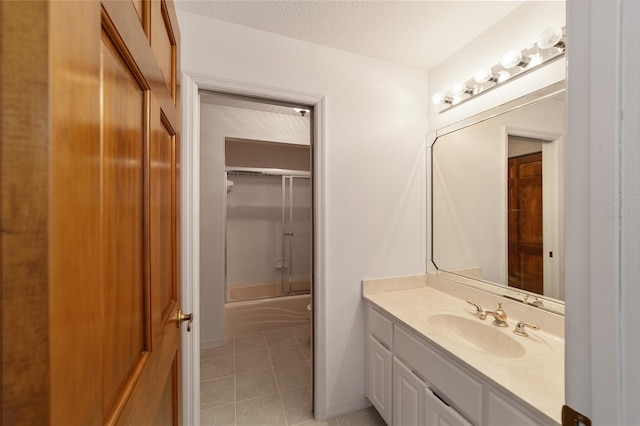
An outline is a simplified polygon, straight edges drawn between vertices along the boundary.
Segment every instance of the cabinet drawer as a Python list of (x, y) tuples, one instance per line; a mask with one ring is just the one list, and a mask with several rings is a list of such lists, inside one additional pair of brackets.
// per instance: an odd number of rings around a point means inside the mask
[(389, 348), (393, 348), (393, 322), (378, 312), (369, 305), (368, 306), (367, 318), (368, 324), (368, 330), (370, 334), (374, 335), (377, 339), (385, 344)]
[(498, 426), (509, 426), (513, 425), (530, 426), (534, 426), (539, 424), (520, 408), (517, 403), (504, 395), (489, 389), (487, 394), (486, 415), (486, 424)]
[(433, 393), (431, 389), (426, 389), (425, 396), (425, 422), (426, 426), (437, 426), (441, 425), (458, 426), (473, 426), (467, 420), (462, 417), (459, 413), (442, 401)]
[(424, 343), (419, 340), (403, 328), (396, 325), (394, 331), (394, 351), (410, 365), (413, 369), (424, 377), (439, 391), (439, 395), (445, 398), (475, 423), (482, 424), (482, 383), (477, 380), (442, 357)]

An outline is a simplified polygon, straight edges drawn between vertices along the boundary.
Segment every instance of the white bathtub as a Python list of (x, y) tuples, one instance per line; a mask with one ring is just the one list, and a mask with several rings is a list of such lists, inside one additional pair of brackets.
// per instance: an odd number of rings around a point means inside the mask
[[(262, 298), (271, 297), (276, 297), (282, 295), (282, 293), (289, 285), (287, 282), (284, 286), (281, 282), (272, 282), (268, 283), (260, 283), (236, 285), (230, 285), (227, 289), (227, 302), (245, 301)], [(310, 283), (308, 280), (304, 281), (293, 281), (290, 286), (292, 293), (308, 292), (310, 289)]]
[(224, 320), (225, 324), (225, 338), (229, 338), (237, 335), (246, 334), (306, 324), (310, 324), (310, 316), (306, 306), (311, 303), (310, 294), (267, 298), (256, 300), (229, 303), (225, 304)]

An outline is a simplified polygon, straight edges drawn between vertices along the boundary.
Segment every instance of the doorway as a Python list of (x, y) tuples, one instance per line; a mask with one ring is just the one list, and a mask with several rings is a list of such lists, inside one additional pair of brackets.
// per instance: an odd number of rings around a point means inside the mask
[[(200, 91), (200, 321), (200, 416), (203, 423), (213, 419), (246, 424), (255, 423), (252, 418), (267, 410), (275, 421), (296, 424), (313, 418), (311, 313), (313, 221), (311, 200), (313, 184), (311, 122), (314, 108), (210, 92)], [(306, 168), (298, 165), (298, 157), (306, 155)], [(299, 140), (302, 133), (307, 142)]]
[(507, 162), (504, 167), (507, 174), (506, 196), (507, 220), (507, 268), (508, 286), (554, 298), (562, 298), (560, 271), (561, 260), (559, 255), (562, 251), (561, 231), (563, 175), (562, 171), (563, 139), (555, 135), (533, 135), (522, 129), (518, 129), (516, 134), (509, 132), (507, 141)]

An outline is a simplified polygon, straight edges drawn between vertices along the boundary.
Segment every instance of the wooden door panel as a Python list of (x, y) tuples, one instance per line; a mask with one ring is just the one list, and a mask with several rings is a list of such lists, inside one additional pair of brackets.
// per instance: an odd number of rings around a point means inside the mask
[[(101, 1), (104, 19), (117, 31), (131, 58), (135, 58), (135, 62), (150, 90), (155, 96), (164, 112), (169, 119), (171, 123), (177, 123), (177, 119), (180, 115), (177, 106), (177, 94), (179, 86), (177, 79), (175, 100), (168, 88), (167, 84), (162, 71), (150, 46), (151, 42), (140, 25), (137, 13), (133, 3), (119, 0)], [(179, 58), (179, 33), (175, 11), (167, 3), (168, 15), (171, 19), (174, 36), (176, 40), (176, 58)], [(177, 68), (176, 76), (180, 75)], [(151, 3), (146, 6), (151, 9)], [(178, 65), (178, 59), (176, 59), (176, 68)], [(151, 10), (148, 15), (151, 16)]]
[(543, 293), (543, 231), (542, 198), (542, 153), (537, 153), (509, 159), (508, 170), (508, 285), (514, 287), (541, 294)]
[(146, 10), (147, 2), (144, 1), (146, 0), (131, 0), (135, 9), (140, 20), (140, 22), (144, 29), (144, 27)]
[(542, 253), (539, 253), (539, 250), (535, 249), (529, 252), (525, 250), (520, 250), (518, 262), (520, 266), (520, 279), (521, 287), (523, 290), (540, 293), (543, 277), (542, 273), (543, 269), (543, 262)]
[(132, 69), (134, 65), (127, 62), (111, 39), (117, 35), (103, 33), (102, 56), (103, 82), (102, 153), (102, 257), (104, 332), (103, 352), (106, 362), (103, 371), (104, 410), (110, 413), (127, 398), (126, 392), (137, 378), (133, 373), (140, 371), (143, 355), (149, 349), (148, 322), (149, 302), (146, 296), (144, 208), (144, 169), (146, 119), (145, 114), (147, 99), (145, 88), (141, 86)]
[(178, 392), (178, 360), (176, 355), (173, 361), (169, 374), (167, 375), (159, 405), (153, 424), (155, 426), (175, 426), (178, 422), (178, 408), (176, 404), (176, 396)]
[[(178, 382), (175, 389), (179, 389), (180, 373), (180, 358), (179, 354), (180, 342), (180, 331), (174, 321), (168, 321), (162, 327), (162, 344), (163, 350), (155, 350), (150, 354), (149, 359), (142, 371), (138, 381), (120, 414), (111, 424), (126, 425), (139, 425), (152, 424), (153, 419), (157, 419), (162, 411), (160, 407), (163, 396), (168, 372), (172, 369), (176, 358), (178, 367), (175, 371)], [(172, 403), (179, 408), (180, 399), (177, 392)], [(160, 349), (160, 344), (158, 340), (155, 346)], [(178, 415), (178, 425), (181, 418)], [(164, 350), (169, 347), (173, 350)]]
[(150, 148), (150, 221), (151, 231), (150, 235), (152, 251), (151, 256), (151, 282), (154, 305), (154, 315), (159, 314), (160, 321), (165, 321), (171, 313), (177, 309), (176, 304), (178, 297), (176, 290), (176, 283), (175, 252), (177, 248), (175, 232), (176, 228), (176, 220), (174, 207), (175, 193), (175, 188), (173, 184), (176, 174), (174, 157), (176, 137), (175, 132), (157, 103), (152, 102), (152, 124)]
[[(148, 153), (145, 171), (148, 209), (148, 242), (149, 252), (147, 260), (149, 268), (151, 336), (149, 361), (141, 372), (140, 377), (117, 421), (118, 424), (180, 424), (180, 419), (180, 328), (176, 327), (175, 315), (180, 306), (178, 240), (179, 225), (178, 218), (179, 206), (177, 192), (179, 174), (178, 165), (178, 112), (164, 82), (159, 85), (152, 79), (151, 89), (148, 95)], [(141, 71), (145, 77), (158, 75), (159, 65), (153, 70), (146, 71), (143, 59)]]
[(533, 154), (536, 156), (534, 162), (528, 163), (518, 163), (518, 176), (520, 179), (524, 179), (532, 177), (535, 178), (542, 174), (542, 170), (541, 155), (537, 154)]
[(520, 227), (520, 241), (524, 244), (539, 244), (541, 251), (542, 239), (542, 195), (541, 174), (539, 174), (535, 182), (531, 182), (521, 181), (519, 187), (519, 201), (521, 222)]
[[(48, 104), (50, 109), (49, 121), (49, 179), (48, 190), (51, 202), (49, 209), (49, 298), (50, 390), (49, 405), (51, 412), (49, 421), (51, 425), (98, 424), (103, 420), (103, 407), (101, 363), (102, 355), (101, 233), (101, 163), (100, 88), (101, 24), (100, 3), (84, 2), (2, 2), (7, 3), (35, 3), (47, 5), (49, 10), (50, 34), (38, 39), (49, 44), (50, 91), (46, 101), (47, 91), (40, 88), (40, 98), (33, 105)], [(21, 419), (7, 424), (47, 424)], [(29, 55), (38, 55), (23, 43), (19, 47)]]
[(162, 72), (167, 87), (175, 102), (176, 84), (176, 42), (165, 0), (152, 0), (151, 5), (151, 46)]

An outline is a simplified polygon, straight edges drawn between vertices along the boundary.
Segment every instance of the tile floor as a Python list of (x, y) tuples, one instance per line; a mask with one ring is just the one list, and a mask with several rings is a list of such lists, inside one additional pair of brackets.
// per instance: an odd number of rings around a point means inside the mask
[(305, 325), (237, 337), (223, 347), (201, 349), (201, 425), (261, 426), (326, 425), (334, 426), (385, 425), (384, 421), (372, 407), (332, 419), (326, 422), (315, 422), (311, 410), (311, 375), (310, 327)]

